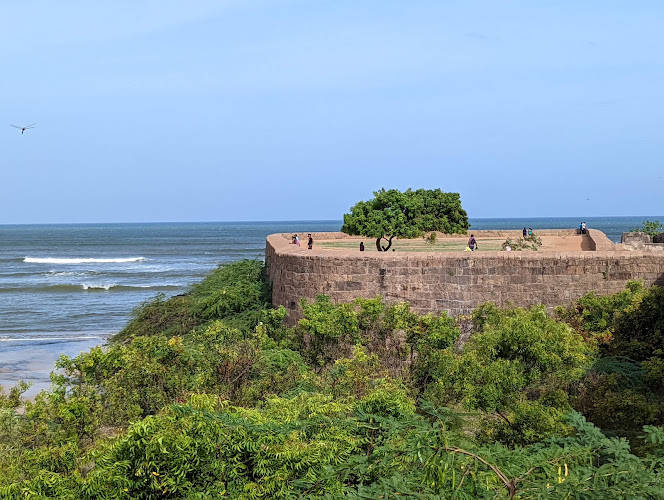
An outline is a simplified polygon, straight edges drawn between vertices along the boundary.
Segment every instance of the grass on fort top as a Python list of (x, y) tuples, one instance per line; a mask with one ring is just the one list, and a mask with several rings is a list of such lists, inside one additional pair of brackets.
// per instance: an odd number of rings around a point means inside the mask
[[(433, 244), (429, 244), (425, 239), (404, 239), (396, 241), (392, 246), (396, 251), (418, 251), (422, 252), (459, 251), (463, 251), (467, 244), (467, 238), (447, 238), (438, 240)], [(358, 249), (359, 242), (354, 239), (352, 240), (342, 240), (324, 241), (316, 242), (316, 245), (321, 248), (350, 249)], [(478, 247), (475, 251), (501, 251), (505, 238), (487, 238), (478, 241)], [(375, 239), (370, 241), (365, 241), (365, 251), (371, 251), (376, 252)]]
[[(396, 251), (425, 252), (439, 252), (462, 251), (467, 247), (468, 236), (446, 236), (436, 239), (433, 244), (424, 238), (406, 239), (395, 239), (392, 246)], [(590, 250), (587, 239), (579, 235), (566, 235), (562, 236), (548, 235), (539, 236), (543, 245), (539, 246), (539, 251), (585, 251)], [(356, 237), (345, 239), (323, 240), (316, 240), (315, 244), (316, 248), (330, 249), (359, 250), (360, 239)], [(476, 237), (478, 245), (477, 251), (484, 252), (491, 251), (502, 251), (506, 237)], [(364, 239), (365, 251), (376, 252), (375, 239)]]

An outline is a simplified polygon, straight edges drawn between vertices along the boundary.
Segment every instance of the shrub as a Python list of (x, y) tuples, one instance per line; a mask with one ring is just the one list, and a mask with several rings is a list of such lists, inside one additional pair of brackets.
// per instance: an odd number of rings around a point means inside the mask
[(548, 436), (563, 433), (562, 416), (570, 408), (564, 390), (572, 382), (580, 379), (592, 359), (593, 347), (567, 325), (548, 317), (543, 306), (534, 306), (529, 309), (499, 309), (490, 303), (478, 308), (473, 316), (477, 329), (459, 353), (448, 352), (439, 366), (444, 367), (437, 375), (429, 395), (451, 402), (459, 401), (468, 409), (481, 411), (484, 415), (483, 430), (490, 439), (499, 439), (511, 445), (537, 442)]

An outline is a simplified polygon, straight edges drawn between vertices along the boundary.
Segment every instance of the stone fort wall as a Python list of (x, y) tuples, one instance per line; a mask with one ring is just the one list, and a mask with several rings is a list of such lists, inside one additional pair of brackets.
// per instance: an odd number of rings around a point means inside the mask
[[(490, 301), (502, 306), (511, 303), (524, 307), (541, 303), (550, 309), (559, 305), (567, 305), (591, 290), (601, 294), (611, 294), (621, 291), (629, 280), (640, 279), (647, 285), (664, 285), (664, 254), (639, 251), (613, 251), (613, 245), (603, 233), (591, 230), (589, 235), (593, 251), (549, 252), (362, 252), (356, 250), (322, 249), (307, 250), (305, 237), (300, 247), (290, 244), (290, 234), (274, 234), (267, 237), (265, 262), (273, 288), (273, 304), (285, 306), (289, 311), (288, 321), (292, 324), (300, 317), (299, 302), (301, 298), (312, 300), (319, 294), (326, 294), (335, 302), (348, 302), (358, 297), (383, 296), (388, 302), (407, 301), (419, 312), (447, 312), (452, 315), (468, 314), (481, 303)], [(340, 233), (318, 233), (313, 235), (315, 240), (346, 237)], [(503, 231), (500, 236), (519, 236), (519, 231)], [(365, 245), (374, 243), (365, 238)], [(479, 236), (489, 236), (477, 230)]]

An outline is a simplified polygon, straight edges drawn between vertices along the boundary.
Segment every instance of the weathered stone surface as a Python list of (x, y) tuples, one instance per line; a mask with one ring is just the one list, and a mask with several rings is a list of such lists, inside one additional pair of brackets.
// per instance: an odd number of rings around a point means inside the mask
[(625, 233), (622, 233), (621, 242), (626, 250), (637, 249), (641, 250), (647, 245), (645, 244), (651, 243), (651, 237), (647, 233), (639, 232), (629, 232)]
[[(542, 303), (548, 308), (569, 304), (592, 289), (601, 294), (617, 293), (624, 288), (628, 280), (639, 279), (647, 285), (664, 285), (664, 252), (640, 251), (512, 252), (448, 252), (444, 253), (426, 252), (360, 252), (356, 250), (318, 249), (311, 250), (289, 244), (289, 235), (269, 235), (266, 244), (266, 261), (269, 279), (273, 282), (273, 303), (290, 309), (288, 320), (291, 324), (300, 317), (298, 304), (301, 297), (312, 301), (317, 294), (328, 294), (334, 302), (348, 302), (358, 297), (375, 297), (378, 293), (390, 301), (407, 301), (419, 312), (447, 312), (453, 315), (467, 314), (484, 301), (492, 301), (499, 305), (510, 303), (520, 306)], [(591, 234), (601, 243), (600, 232), (592, 230)]]
[(607, 236), (603, 232), (596, 230), (592, 229), (588, 229), (587, 232), (588, 241), (590, 250), (595, 251), (611, 251), (615, 249), (614, 243), (609, 240)]

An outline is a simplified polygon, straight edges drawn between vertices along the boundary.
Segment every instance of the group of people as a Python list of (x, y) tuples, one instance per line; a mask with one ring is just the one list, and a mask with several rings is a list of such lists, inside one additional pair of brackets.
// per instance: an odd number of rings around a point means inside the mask
[[(473, 251), (479, 247), (473, 233), (471, 234), (467, 244), (466, 251)], [(527, 236), (528, 237), (533, 235), (533, 229), (524, 227), (522, 232), (524, 240)], [(313, 239), (311, 233), (308, 233), (307, 238), (307, 248), (311, 250), (313, 247), (314, 240)], [(292, 235), (292, 243), (300, 247), (300, 241), (297, 234)], [(587, 223), (583, 222), (579, 225), (579, 229), (582, 234), (586, 234), (586, 224)], [(364, 251), (365, 247), (363, 242), (360, 242), (360, 251)], [(506, 250), (510, 251), (511, 247), (507, 247)]]
[[(310, 251), (313, 247), (313, 245), (314, 241), (312, 237), (311, 233), (308, 233), (307, 238), (307, 247)], [(300, 242), (299, 238), (297, 234), (292, 235), (292, 242), (290, 243), (300, 246)]]

